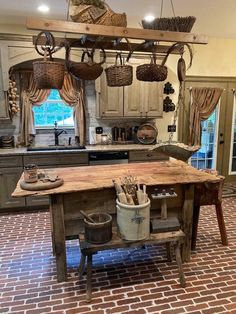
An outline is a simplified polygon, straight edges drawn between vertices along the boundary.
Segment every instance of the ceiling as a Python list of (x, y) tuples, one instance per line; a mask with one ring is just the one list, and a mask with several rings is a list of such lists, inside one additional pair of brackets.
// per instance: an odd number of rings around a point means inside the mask
[[(193, 32), (205, 34), (211, 37), (236, 38), (236, 0), (173, 0), (174, 7), (176, 16), (195, 16), (197, 19), (192, 31)], [(18, 24), (25, 25), (25, 18), (28, 16), (42, 17), (52, 19), (59, 19), (66, 20), (68, 4), (67, 0), (0, 0), (0, 24)], [(106, 0), (113, 10), (119, 12), (127, 12), (128, 27), (140, 27), (140, 20), (147, 14), (152, 14), (159, 17), (160, 15), (161, 0)], [(163, 12), (162, 17), (173, 17), (170, 0), (164, 0)], [(36, 7), (42, 3), (50, 5), (50, 12), (45, 14), (37, 12)]]

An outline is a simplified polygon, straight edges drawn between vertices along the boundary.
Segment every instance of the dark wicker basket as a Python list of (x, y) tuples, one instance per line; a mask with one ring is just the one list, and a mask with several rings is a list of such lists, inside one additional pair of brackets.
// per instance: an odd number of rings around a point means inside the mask
[[(113, 65), (105, 69), (106, 77), (107, 81), (107, 85), (111, 87), (122, 86), (128, 86), (132, 84), (133, 80), (133, 69), (131, 65), (126, 65), (122, 64), (122, 62), (121, 53), (117, 53), (116, 58), (115, 65)], [(117, 63), (118, 57), (120, 61), (120, 65), (117, 64)]]
[(156, 64), (156, 58), (155, 55), (152, 59), (151, 57), (151, 63), (147, 64), (143, 64), (138, 66), (136, 70), (136, 76), (138, 80), (142, 81), (155, 82), (162, 81), (166, 80), (168, 73), (167, 67), (166, 67), (163, 62), (161, 65)]
[(33, 70), (35, 82), (38, 89), (61, 89), (63, 84), (64, 78), (65, 67), (64, 64), (59, 62), (53, 61), (41, 60), (43, 61), (37, 61), (33, 62)]
[(187, 16), (189, 17), (182, 17), (162, 18), (157, 18), (153, 21), (152, 22), (148, 22), (144, 20), (142, 20), (142, 25), (144, 29), (150, 29), (167, 31), (186, 32), (190, 32), (196, 20), (196, 17), (192, 16)]

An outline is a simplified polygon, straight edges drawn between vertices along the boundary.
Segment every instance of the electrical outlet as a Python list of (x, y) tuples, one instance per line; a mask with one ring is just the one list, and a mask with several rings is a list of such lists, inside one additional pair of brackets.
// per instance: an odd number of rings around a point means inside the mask
[(176, 132), (176, 125), (168, 125), (168, 132)]

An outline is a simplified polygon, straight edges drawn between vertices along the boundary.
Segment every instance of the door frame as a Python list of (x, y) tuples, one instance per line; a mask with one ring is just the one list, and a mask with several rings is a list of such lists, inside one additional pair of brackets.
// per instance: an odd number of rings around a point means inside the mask
[[(209, 87), (218, 87), (223, 89), (223, 91), (220, 102), (219, 113), (219, 118), (217, 150), (217, 155), (216, 168), (219, 172), (221, 174), (225, 176), (227, 181), (236, 181), (236, 175), (230, 175), (229, 172), (230, 157), (231, 137), (232, 121), (234, 98), (233, 89), (236, 89), (236, 77), (223, 77), (201, 76), (187, 76), (185, 80), (184, 87), (184, 98), (185, 108), (180, 108), (179, 114), (179, 118), (178, 137), (181, 142), (187, 143), (189, 131), (189, 113), (190, 97), (189, 88), (193, 86), (197, 86), (202, 87), (206, 86)], [(223, 141), (222, 145), (219, 143)]]

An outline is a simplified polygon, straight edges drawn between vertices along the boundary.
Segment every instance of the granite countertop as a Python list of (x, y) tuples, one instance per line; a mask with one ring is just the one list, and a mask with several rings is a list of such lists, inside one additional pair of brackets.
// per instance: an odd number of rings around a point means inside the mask
[(62, 150), (64, 149), (56, 150), (50, 150), (36, 151), (27, 151), (27, 148), (22, 148), (0, 149), (0, 155), (4, 156), (17, 155), (26, 155), (38, 154), (36, 155), (48, 153), (52, 154), (63, 153), (87, 153), (91, 152), (110, 151), (122, 151), (143, 150), (148, 150), (153, 147), (153, 145), (131, 144), (127, 144), (121, 145), (123, 144), (115, 145), (86, 145), (86, 149), (78, 149)]

